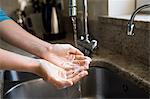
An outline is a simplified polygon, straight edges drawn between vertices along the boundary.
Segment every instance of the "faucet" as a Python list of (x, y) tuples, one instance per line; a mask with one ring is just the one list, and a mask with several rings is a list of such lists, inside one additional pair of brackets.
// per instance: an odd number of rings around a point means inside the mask
[(134, 11), (128, 23), (127, 34), (127, 35), (132, 36), (134, 35), (133, 31), (135, 26), (133, 22), (134, 22), (134, 19), (137, 13), (141, 11), (143, 9), (150, 7), (150, 4), (146, 4), (146, 5), (141, 6)]
[(83, 7), (84, 11), (83, 12), (84, 26), (83, 25), (84, 29), (84, 35), (86, 36), (80, 36), (79, 40), (77, 37), (77, 32), (76, 28), (77, 30), (76, 21), (75, 23), (77, 14), (77, 9), (76, 0), (69, 0), (69, 15), (72, 19), (73, 23), (74, 23), (76, 24), (73, 24), (74, 32), (74, 36), (76, 48), (77, 46), (85, 55), (90, 56), (91, 56), (91, 54), (93, 51), (97, 46), (97, 40), (93, 39), (91, 40), (89, 39), (88, 26), (88, 22), (87, 24), (88, 20), (88, 10), (87, 5), (88, 7), (87, 2), (87, 0), (83, 0)]

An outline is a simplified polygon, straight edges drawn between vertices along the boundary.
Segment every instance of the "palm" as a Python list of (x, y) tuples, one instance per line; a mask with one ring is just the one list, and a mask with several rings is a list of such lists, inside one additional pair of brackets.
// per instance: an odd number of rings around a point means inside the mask
[(67, 57), (71, 54), (78, 55), (83, 55), (80, 51), (69, 44), (54, 44), (52, 49), (52, 53), (54, 53), (59, 56), (64, 57), (68, 58)]
[[(44, 60), (39, 60), (41, 64), (41, 69), (39, 69), (43, 72), (41, 73), (43, 78), (43, 79), (53, 84), (57, 87), (59, 88), (64, 87), (68, 85), (69, 87), (69, 83), (71, 86), (71, 82), (67, 82), (66, 79), (66, 71), (61, 68), (58, 67), (53, 64), (50, 63)], [(66, 82), (67, 85), (65, 85)]]
[(49, 50), (49, 54), (47, 54), (47, 57), (45, 59), (54, 64), (57, 66), (61, 67), (62, 68), (67, 69), (76, 65), (78, 65), (88, 67), (91, 60), (91, 59), (88, 58), (83, 55), (79, 50), (68, 44), (53, 44), (53, 45), (50, 51)]
[(41, 75), (44, 79), (45, 80), (51, 83), (57, 87), (59, 88), (63, 88), (73, 85), (74, 82), (75, 84), (78, 80), (88, 74), (87, 73), (87, 72), (82, 69), (83, 68), (78, 68), (81, 70), (75, 72), (74, 70), (69, 70), (67, 71), (53, 64), (48, 62), (48, 61), (40, 59), (39, 60), (39, 61), (41, 65), (40, 68), (41, 66), (40, 71), (41, 71), (40, 73)]
[(54, 44), (52, 48), (49, 53), (51, 53), (46, 56), (49, 56), (45, 59), (60, 67), (64, 68), (64, 64), (67, 63), (72, 62), (75, 58), (76, 53), (78, 56), (78, 54), (82, 55), (82, 54), (79, 50), (68, 44)]

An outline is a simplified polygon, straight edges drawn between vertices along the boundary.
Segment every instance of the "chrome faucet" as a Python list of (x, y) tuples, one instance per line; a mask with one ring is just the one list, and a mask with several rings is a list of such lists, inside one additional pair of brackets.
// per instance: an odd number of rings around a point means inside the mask
[(76, 5), (77, 1), (75, 0), (69, 0), (69, 16), (72, 17), (76, 17), (77, 15), (77, 3)]
[[(93, 51), (97, 46), (97, 40), (92, 39), (92, 40), (89, 39), (88, 26), (88, 22), (87, 24), (88, 20), (88, 9), (87, 0), (83, 0), (83, 10), (84, 8), (83, 12), (84, 26), (83, 25), (84, 29), (84, 35), (86, 36), (81, 36), (78, 40), (77, 35), (77, 31), (75, 31), (75, 29), (77, 29), (75, 25), (74, 24), (74, 35), (75, 43), (76, 47), (77, 47), (86, 55), (90, 56)], [(75, 21), (76, 19), (77, 13), (77, 9), (76, 0), (69, 0), (69, 15), (72, 19), (73, 20)]]
[(134, 35), (133, 31), (135, 26), (133, 22), (134, 22), (134, 19), (137, 13), (146, 8), (150, 7), (150, 4), (146, 4), (146, 5), (141, 6), (134, 11), (128, 23), (127, 34), (127, 35), (132, 36)]

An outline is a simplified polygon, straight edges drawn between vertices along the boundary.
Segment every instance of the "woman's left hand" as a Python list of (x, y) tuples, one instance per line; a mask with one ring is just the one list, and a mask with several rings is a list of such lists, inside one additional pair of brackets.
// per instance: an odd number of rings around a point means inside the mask
[(89, 67), (90, 61), (91, 63), (91, 58), (90, 58), (86, 56), (84, 56), (84, 55), (81, 51), (69, 44), (52, 44), (49, 49), (48, 54), (47, 52), (44, 58), (45, 59), (50, 62), (64, 69), (68, 69), (73, 67), (76, 66), (76, 65), (85, 67), (85, 69), (88, 69)]

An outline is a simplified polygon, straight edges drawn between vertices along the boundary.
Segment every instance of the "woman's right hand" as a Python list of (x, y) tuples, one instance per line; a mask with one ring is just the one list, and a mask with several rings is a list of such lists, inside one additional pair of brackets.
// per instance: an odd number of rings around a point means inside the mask
[(37, 59), (37, 60), (39, 63), (40, 64), (37, 74), (42, 77), (45, 81), (52, 83), (53, 85), (60, 89), (63, 88), (65, 88), (71, 86), (76, 83), (83, 77), (89, 74), (88, 73), (85, 69), (84, 71), (84, 68), (80, 67), (77, 69), (72, 69), (68, 70), (68, 71), (53, 64), (45, 60), (41, 59)]

